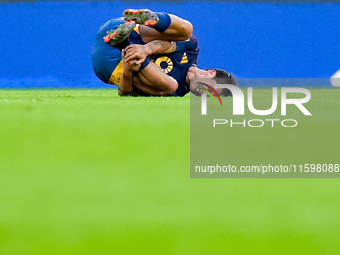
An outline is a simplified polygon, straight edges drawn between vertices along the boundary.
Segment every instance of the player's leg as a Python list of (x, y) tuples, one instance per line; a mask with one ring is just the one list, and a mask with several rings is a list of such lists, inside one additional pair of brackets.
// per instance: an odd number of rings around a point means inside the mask
[[(121, 50), (125, 48), (125, 45), (129, 45), (128, 36), (134, 27), (134, 23), (128, 22), (123, 22), (114, 20), (113, 26), (110, 21), (102, 26), (97, 36), (98, 43), (96, 44), (98, 48), (93, 55), (93, 61), (98, 67), (96, 71), (97, 76), (101, 78), (102, 82), (119, 85), (123, 69), (123, 61), (120, 54)], [(152, 95), (170, 95), (175, 92), (178, 86), (177, 82), (172, 77), (168, 76), (160, 70), (158, 66), (153, 63), (150, 63), (149, 59), (144, 59), (146, 60), (142, 63), (134, 81), (136, 88), (145, 93)], [(105, 31), (105, 36), (103, 36), (103, 31)], [(100, 56), (97, 60), (95, 56)], [(106, 31), (109, 31), (107, 35)], [(99, 76), (105, 76), (102, 78)]]
[(191, 23), (188, 21), (178, 17), (175, 15), (169, 14), (162, 12), (153, 12), (147, 9), (135, 10), (131, 9), (124, 11), (124, 19), (128, 21), (134, 21), (138, 24), (143, 25), (139, 27), (139, 32), (144, 42), (148, 42), (154, 40), (165, 40), (180, 41), (188, 39), (192, 36), (193, 27)]
[(172, 77), (168, 76), (160, 70), (158, 66), (154, 63), (150, 62), (147, 66), (140, 71), (134, 72), (132, 76), (126, 75), (130, 72), (125, 73), (126, 76), (122, 75), (118, 89), (120, 96), (172, 96), (178, 87), (177, 83)]
[(154, 62), (150, 62), (147, 66), (140, 71), (133, 74), (133, 84), (136, 89), (146, 94), (156, 96), (169, 96), (173, 94), (178, 88), (178, 84), (176, 80), (170, 76), (166, 75)]
[[(121, 58), (121, 48), (124, 48), (124, 43), (129, 44), (129, 42), (121, 36), (119, 41), (112, 38), (115, 43), (105, 43), (103, 37), (108, 36), (107, 31), (116, 31), (127, 32), (120, 26), (125, 24), (125, 20), (121, 18), (113, 18), (105, 23), (100, 27), (96, 37), (96, 41), (92, 50), (91, 59), (95, 73), (99, 79), (106, 83), (118, 85), (119, 83), (119, 79), (122, 67)], [(116, 46), (111, 46), (113, 44)]]

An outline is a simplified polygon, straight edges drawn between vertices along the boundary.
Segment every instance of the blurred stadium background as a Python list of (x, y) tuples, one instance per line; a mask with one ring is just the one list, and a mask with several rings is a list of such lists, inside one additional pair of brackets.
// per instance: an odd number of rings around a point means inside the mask
[(218, 67), (231, 71), (238, 77), (249, 78), (330, 78), (340, 67), (339, 59), (340, 53), (339, 41), (340, 9), (340, 2), (310, 1), (262, 1), (258, 2), (242, 1), (78, 1), (32, 1), (8, 2), (0, 2), (0, 13), (1, 19), (0, 30), (2, 34), (0, 52), (1, 58), (0, 87), (107, 87), (96, 78), (92, 70), (90, 55), (95, 36), (99, 26), (111, 18), (122, 16), (122, 10), (129, 8), (145, 8), (172, 13), (191, 21), (194, 26), (194, 33), (198, 38), (201, 51), (198, 63), (201, 68)]
[[(190, 97), (178, 98), (119, 98), (113, 87), (102, 84), (93, 74), (90, 59), (93, 41), (99, 26), (110, 18), (121, 15), (125, 8), (148, 8), (176, 14), (189, 20), (194, 24), (201, 50), (198, 66), (226, 68), (240, 78), (323, 78), (327, 81), (339, 69), (340, 43), (340, 3), (335, 1), (259, 1), (152, 1), (1, 1), (0, 6), (0, 62), (0, 254), (196, 254), (338, 254), (340, 249), (339, 236), (340, 187), (337, 179), (190, 179)], [(310, 126), (307, 132), (302, 128), (295, 133), (296, 145), (306, 148), (319, 158), (339, 160), (334, 157), (339, 150), (339, 90), (330, 88), (313, 88), (310, 106), (313, 116), (303, 123)], [(266, 157), (280, 159), (277, 148), (288, 156), (291, 150), (283, 150), (281, 146), (287, 140), (279, 131), (277, 136), (258, 135), (225, 138), (231, 149), (237, 143), (234, 152), (240, 161), (249, 155), (255, 158), (259, 148), (248, 139), (259, 139)], [(267, 107), (270, 90), (264, 89), (262, 94), (253, 98), (262, 107)], [(330, 86), (329, 82), (324, 82), (318, 86)]]

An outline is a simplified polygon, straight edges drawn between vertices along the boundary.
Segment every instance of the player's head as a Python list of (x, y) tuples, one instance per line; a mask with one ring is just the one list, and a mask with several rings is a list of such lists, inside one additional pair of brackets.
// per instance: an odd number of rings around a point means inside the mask
[[(237, 79), (230, 73), (226, 72), (226, 71), (221, 69), (213, 68), (204, 69), (204, 70), (196, 68), (196, 79), (202, 81), (202, 83), (207, 83), (211, 85), (213, 88), (214, 84), (226, 84), (233, 85), (237, 86)], [(191, 83), (190, 89), (193, 94), (198, 95), (202, 94), (204, 90), (200, 90), (197, 88), (202, 87), (196, 83), (193, 86)], [(224, 88), (222, 89), (216, 89), (217, 93), (221, 96), (227, 97), (228, 96), (232, 96), (232, 95), (229, 89)], [(213, 84), (207, 81), (209, 81), (209, 79), (203, 79), (206, 78), (210, 78), (210, 80), (214, 81)], [(206, 90), (205, 86), (203, 86)]]
[[(233, 73), (229, 73), (224, 70), (215, 68), (216, 69), (204, 69), (207, 70), (213, 70), (217, 73), (216, 74), (212, 79), (216, 81), (219, 84), (226, 84), (233, 85), (237, 86), (237, 79), (231, 74)], [(232, 96), (232, 95), (229, 89), (223, 88), (220, 95), (221, 96), (227, 97), (228, 96)]]

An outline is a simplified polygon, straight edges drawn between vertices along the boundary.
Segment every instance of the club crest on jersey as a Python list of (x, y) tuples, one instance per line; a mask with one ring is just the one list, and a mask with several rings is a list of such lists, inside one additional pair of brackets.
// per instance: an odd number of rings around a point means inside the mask
[(162, 57), (157, 58), (155, 62), (166, 74), (172, 71), (173, 67), (173, 63), (169, 57), (164, 56)]

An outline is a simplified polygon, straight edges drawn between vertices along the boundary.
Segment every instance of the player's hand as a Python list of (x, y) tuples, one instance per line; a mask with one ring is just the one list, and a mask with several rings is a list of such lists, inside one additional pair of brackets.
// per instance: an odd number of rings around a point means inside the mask
[(134, 45), (130, 45), (125, 48), (125, 61), (129, 61), (133, 59), (137, 59), (136, 65), (137, 64), (142, 64), (145, 60), (148, 55), (150, 55), (151, 52), (149, 51), (151, 50), (148, 46), (135, 44)]
[(129, 61), (128, 62), (124, 61), (123, 66), (124, 71), (126, 71), (130, 73), (132, 73), (138, 71), (140, 68), (141, 64), (137, 64), (136, 62), (138, 61), (135, 59)]
[(123, 71), (125, 74), (130, 73), (130, 74), (139, 70), (141, 65), (137, 63), (137, 59), (133, 59), (128, 61), (125, 60), (125, 55), (126, 55), (124, 50), (122, 50), (123, 67)]

